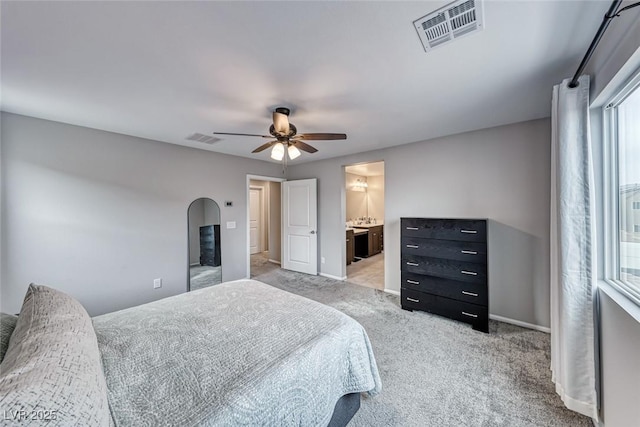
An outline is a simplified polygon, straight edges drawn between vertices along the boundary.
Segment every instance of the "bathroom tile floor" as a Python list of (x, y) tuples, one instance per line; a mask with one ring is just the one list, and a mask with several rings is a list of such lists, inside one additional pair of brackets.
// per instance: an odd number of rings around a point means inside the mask
[(354, 262), (347, 266), (347, 280), (348, 282), (381, 290), (384, 290), (384, 252), (367, 258), (360, 259), (360, 261)]

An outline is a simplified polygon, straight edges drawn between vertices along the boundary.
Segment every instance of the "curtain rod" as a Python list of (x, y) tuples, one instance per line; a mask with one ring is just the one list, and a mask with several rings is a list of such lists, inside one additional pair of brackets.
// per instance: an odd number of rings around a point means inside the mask
[(635, 3), (618, 10), (619, 7), (622, 0), (613, 0), (613, 1), (608, 11), (605, 15), (601, 24), (597, 32), (571, 81), (568, 86), (572, 88), (578, 87), (578, 79), (586, 66), (611, 21), (625, 11), (635, 7), (640, 6), (640, 2)]

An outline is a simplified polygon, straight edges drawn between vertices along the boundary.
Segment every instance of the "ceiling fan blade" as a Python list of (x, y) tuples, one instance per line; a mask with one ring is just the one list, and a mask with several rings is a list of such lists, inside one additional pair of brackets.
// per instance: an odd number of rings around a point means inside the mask
[(310, 153), (314, 153), (318, 151), (317, 149), (309, 145), (302, 141), (298, 140), (292, 140), (293, 145), (297, 148), (303, 151)]
[(265, 143), (254, 150), (253, 149), (252, 153), (258, 153), (270, 147), (275, 143), (279, 141), (276, 140)]
[(248, 134), (244, 133), (233, 133), (217, 132), (213, 132), (213, 134), (224, 135), (243, 136), (252, 136), (266, 138), (273, 138), (273, 136), (271, 135)]
[(275, 111), (273, 113), (273, 120), (275, 131), (282, 135), (289, 135), (290, 130), (288, 118), (285, 114)]
[(347, 135), (342, 133), (306, 133), (304, 134), (295, 135), (293, 138), (297, 139), (312, 140), (343, 140), (347, 139)]

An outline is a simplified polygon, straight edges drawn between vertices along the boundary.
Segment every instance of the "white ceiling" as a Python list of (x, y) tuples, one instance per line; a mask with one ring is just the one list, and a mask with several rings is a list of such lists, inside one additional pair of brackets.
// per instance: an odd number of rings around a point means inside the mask
[(611, 2), (605, 1), (485, 1), (485, 30), (425, 54), (412, 22), (448, 1), (327, 2), (1, 2), (1, 70), (2, 110), (11, 112), (241, 156), (269, 160), (269, 151), (256, 155), (249, 152), (265, 141), (259, 138), (227, 137), (211, 146), (184, 140), (190, 133), (235, 132), (266, 134), (271, 121), (271, 110), (278, 105), (292, 108), (290, 120), (302, 132), (347, 132), (349, 140), (312, 142), (320, 152), (295, 159), (297, 163), (359, 152), (488, 127), (549, 116), (551, 86), (572, 75)]
[(370, 176), (384, 176), (384, 163), (382, 160), (381, 162), (363, 163), (354, 165), (346, 166), (345, 171), (349, 173), (361, 176), (369, 177)]

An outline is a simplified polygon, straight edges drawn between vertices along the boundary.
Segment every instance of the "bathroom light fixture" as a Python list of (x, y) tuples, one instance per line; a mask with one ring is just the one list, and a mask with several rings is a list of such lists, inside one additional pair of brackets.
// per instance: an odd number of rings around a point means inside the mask
[(353, 182), (352, 189), (354, 191), (365, 192), (368, 187), (368, 185), (366, 181), (362, 181), (362, 180), (358, 178), (354, 184)]

